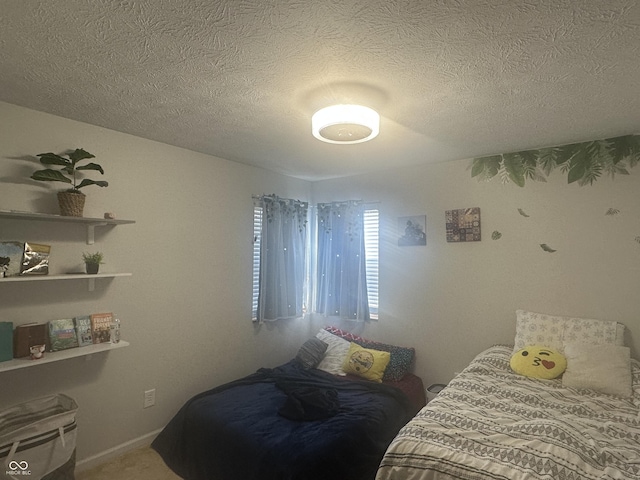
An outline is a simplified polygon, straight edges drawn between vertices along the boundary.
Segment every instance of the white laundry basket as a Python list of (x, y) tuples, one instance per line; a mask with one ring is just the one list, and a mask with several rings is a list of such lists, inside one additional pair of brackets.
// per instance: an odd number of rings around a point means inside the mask
[(62, 394), (58, 394), (29, 401), (0, 412), (0, 479), (39, 480), (68, 462), (73, 455), (76, 445), (77, 428), (75, 418), (78, 407), (74, 399)]

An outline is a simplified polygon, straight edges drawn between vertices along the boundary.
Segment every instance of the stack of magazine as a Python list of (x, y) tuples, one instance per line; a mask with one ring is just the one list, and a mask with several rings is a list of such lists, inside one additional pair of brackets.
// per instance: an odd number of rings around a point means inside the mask
[(48, 322), (48, 346), (47, 350), (52, 352), (95, 344), (110, 342), (110, 332), (111, 324), (114, 318), (113, 313), (96, 313), (98, 314), (87, 315), (71, 318), (52, 320)]

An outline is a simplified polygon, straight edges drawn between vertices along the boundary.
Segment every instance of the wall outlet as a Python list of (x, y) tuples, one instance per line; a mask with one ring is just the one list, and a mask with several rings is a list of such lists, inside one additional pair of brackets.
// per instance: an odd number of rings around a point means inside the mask
[(144, 392), (144, 401), (143, 408), (147, 408), (151, 407), (155, 405), (155, 395), (156, 391), (155, 389), (151, 389)]

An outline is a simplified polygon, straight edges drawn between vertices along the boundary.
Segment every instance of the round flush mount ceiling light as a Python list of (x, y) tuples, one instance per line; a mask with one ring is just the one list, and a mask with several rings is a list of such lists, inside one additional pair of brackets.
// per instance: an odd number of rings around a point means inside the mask
[(341, 104), (327, 107), (320, 109), (312, 117), (312, 133), (315, 138), (328, 143), (339, 144), (355, 144), (365, 142), (374, 138), (378, 135), (380, 118), (379, 114), (371, 108), (359, 105)]

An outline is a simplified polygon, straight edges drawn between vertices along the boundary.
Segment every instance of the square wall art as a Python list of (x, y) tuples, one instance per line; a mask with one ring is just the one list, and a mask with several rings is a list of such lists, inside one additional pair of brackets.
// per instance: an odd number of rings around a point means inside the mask
[(481, 231), (480, 208), (473, 208), (450, 210), (445, 211), (446, 223), (446, 236), (447, 242), (468, 242), (481, 240)]
[(426, 216), (409, 216), (407, 217), (398, 217), (398, 224), (399, 236), (398, 243), (399, 246), (422, 246), (426, 245)]

